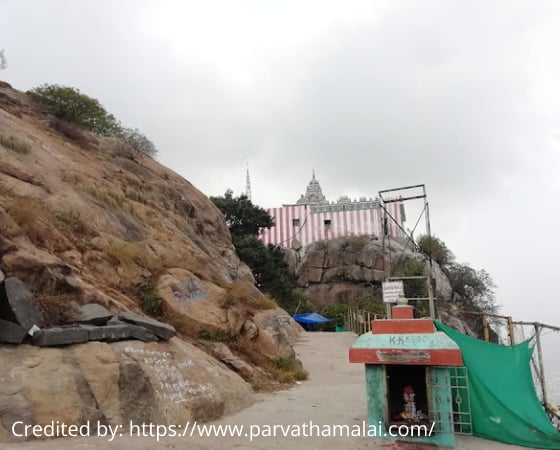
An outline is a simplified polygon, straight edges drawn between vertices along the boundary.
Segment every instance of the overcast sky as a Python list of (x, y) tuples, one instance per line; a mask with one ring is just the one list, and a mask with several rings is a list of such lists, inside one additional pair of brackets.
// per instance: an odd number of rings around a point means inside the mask
[(71, 85), (98, 99), (127, 126), (140, 128), (158, 145), (160, 161), (181, 174), (207, 195), (221, 195), (229, 187), (238, 195), (244, 190), (246, 163), (251, 171), (253, 201), (264, 208), (295, 202), (305, 190), (313, 168), (329, 201), (342, 195), (375, 197), (380, 189), (424, 183), (429, 196), (433, 232), (446, 242), (460, 261), (488, 271), (495, 280), (501, 311), (520, 319), (560, 324), (560, 83), (560, 3), (552, 1), (272, 1), (124, 1), (0, 0), (0, 48), (5, 48), (9, 66), (0, 77), (22, 91), (46, 82)]

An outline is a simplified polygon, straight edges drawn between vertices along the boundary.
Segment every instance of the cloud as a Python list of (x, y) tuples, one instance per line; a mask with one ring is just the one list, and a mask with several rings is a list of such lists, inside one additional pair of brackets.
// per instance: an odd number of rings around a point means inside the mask
[[(550, 1), (501, 1), (481, 2), (439, 1), (316, 1), (259, 2), (253, 1), (101, 1), (84, 3), (67, 0), (4, 0), (0, 20), (0, 47), (5, 47), (10, 66), (2, 75), (17, 88), (27, 89), (45, 82), (72, 85), (97, 98), (127, 126), (140, 128), (158, 144), (161, 161), (179, 172), (208, 195), (218, 195), (231, 187), (239, 194), (244, 188), (246, 162), (251, 169), (254, 201), (266, 207), (297, 201), (315, 169), (327, 197), (332, 201), (343, 195), (375, 197), (377, 190), (424, 182), (429, 194), (434, 232), (443, 238), (460, 259), (488, 269), (499, 285), (498, 298), (511, 310), (528, 313), (526, 298), (532, 291), (540, 298), (550, 298), (554, 275), (548, 268), (557, 266), (555, 227), (560, 221), (557, 209), (560, 119), (560, 100), (559, 5)], [(522, 278), (540, 280), (541, 290), (517, 289)], [(545, 303), (559, 323), (560, 310), (547, 299)]]

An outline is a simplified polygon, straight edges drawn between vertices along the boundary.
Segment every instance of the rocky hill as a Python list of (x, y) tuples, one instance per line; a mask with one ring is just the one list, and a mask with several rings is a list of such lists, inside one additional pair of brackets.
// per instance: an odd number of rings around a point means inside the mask
[(47, 349), (27, 344), (0, 344), (0, 440), (10, 438), (9, 428), (14, 421), (43, 424), (58, 420), (78, 424), (88, 420), (117, 425), (132, 420), (180, 423), (190, 419), (209, 419), (240, 408), (252, 401), (253, 388), (270, 379), (270, 361), (277, 357), (293, 358), (292, 346), (301, 328), (277, 305), (254, 288), (251, 272), (237, 257), (221, 213), (208, 198), (179, 175), (150, 158), (137, 156), (118, 140), (101, 137), (50, 116), (26, 95), (0, 82), (0, 279), (21, 280), (30, 292), (32, 302), (38, 313), (33, 319), (37, 328), (68, 327), (80, 319), (80, 307), (96, 303), (115, 315), (125, 311), (152, 316), (175, 327), (179, 336), (167, 341), (147, 342), (132, 340), (111, 343), (111, 336), (96, 341)]
[[(429, 263), (424, 255), (415, 251), (407, 243), (394, 240), (388, 242), (384, 252), (381, 240), (367, 236), (351, 236), (332, 240), (317, 242), (298, 251), (287, 250), (287, 259), (297, 278), (297, 284), (309, 300), (314, 311), (322, 311), (327, 306), (341, 304), (361, 308), (377, 304), (379, 312), (383, 312), (381, 282), (388, 276), (411, 275), (427, 275), (429, 271)], [(452, 299), (452, 289), (448, 278), (438, 264), (433, 263), (434, 291), (438, 309), (438, 315), (444, 322), (465, 333), (474, 336), (482, 333), (478, 319), (462, 317)], [(427, 296), (427, 285), (423, 282), (405, 282), (405, 293), (411, 300), (416, 296)], [(415, 306), (419, 314), (427, 313), (427, 302), (418, 302)]]

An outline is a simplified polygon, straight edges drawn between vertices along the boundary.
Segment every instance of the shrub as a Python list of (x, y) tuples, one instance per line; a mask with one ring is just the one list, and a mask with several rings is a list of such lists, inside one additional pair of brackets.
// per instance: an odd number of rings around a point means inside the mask
[(336, 326), (344, 326), (348, 312), (349, 306), (348, 304), (335, 304), (324, 307), (321, 313), (324, 317), (331, 319), (335, 319), (334, 321), (326, 323), (321, 327), (322, 330), (327, 331), (333, 331)]
[(132, 151), (132, 159), (141, 155), (153, 157), (157, 154), (157, 150), (154, 144), (142, 133), (137, 129), (125, 128), (121, 130), (119, 135), (124, 142), (129, 146)]
[(81, 219), (81, 213), (75, 210), (68, 210), (66, 211), (59, 211), (55, 213), (55, 217), (60, 222), (64, 224), (65, 228), (73, 233), (82, 235), (86, 235), (90, 234), (91, 230), (87, 224)]
[(156, 291), (155, 287), (151, 285), (145, 285), (141, 291), (140, 296), (140, 300), (139, 304), (143, 312), (150, 316), (160, 318), (163, 312), (162, 301)]
[(204, 329), (199, 331), (198, 336), (201, 339), (217, 342), (227, 342), (233, 340), (234, 337), (229, 333), (225, 331), (221, 330), (210, 330)]
[(84, 134), (79, 128), (83, 128), (103, 136), (116, 138), (117, 143), (115, 149), (117, 153), (132, 159), (140, 155), (155, 156), (157, 150), (154, 144), (142, 133), (137, 129), (122, 127), (120, 123), (112, 114), (108, 113), (98, 100), (81, 93), (78, 89), (66, 86), (44, 84), (27, 92), (57, 118), (50, 121), (50, 126), (67, 138), (83, 146), (91, 143), (93, 139)]
[(120, 125), (113, 115), (108, 113), (98, 100), (90, 97), (82, 93), (77, 89), (70, 87), (45, 84), (28, 91), (34, 98), (41, 103), (56, 117), (70, 122), (101, 135), (108, 136), (113, 136), (120, 131)]
[(281, 356), (277, 356), (272, 359), (272, 376), (282, 383), (292, 383), (299, 380), (307, 380), (309, 375), (306, 370), (302, 368), (301, 363), (295, 359)]
[(450, 264), (454, 261), (454, 257), (453, 253), (449, 250), (445, 243), (439, 238), (435, 236), (421, 235), (418, 240), (418, 245), (420, 249), (425, 255), (429, 257), (440, 265), (445, 265)]
[(17, 153), (23, 154), (27, 154), (31, 152), (31, 148), (28, 143), (20, 139), (15, 137), (16, 136), (0, 134), (0, 144), (4, 147)]
[[(426, 276), (426, 270), (425, 261), (411, 258), (406, 258), (399, 262), (398, 266), (395, 269), (395, 273), (398, 277), (421, 276)], [(428, 283), (427, 279), (412, 279), (404, 280), (404, 295), (409, 299), (424, 297), (425, 299), (428, 295)]]
[(243, 304), (256, 309), (275, 309), (278, 305), (268, 296), (264, 295), (248, 282), (236, 281), (227, 289), (220, 303), (221, 307), (226, 309), (236, 304)]

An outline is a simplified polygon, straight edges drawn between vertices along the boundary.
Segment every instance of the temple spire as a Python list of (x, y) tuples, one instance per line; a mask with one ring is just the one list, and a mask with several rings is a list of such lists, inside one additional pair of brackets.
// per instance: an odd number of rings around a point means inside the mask
[(308, 185), (306, 190), (306, 194), (301, 196), (297, 203), (298, 204), (327, 204), (328, 202), (322, 192), (319, 182), (316, 178), (315, 172), (313, 168), (312, 173), (312, 178)]

